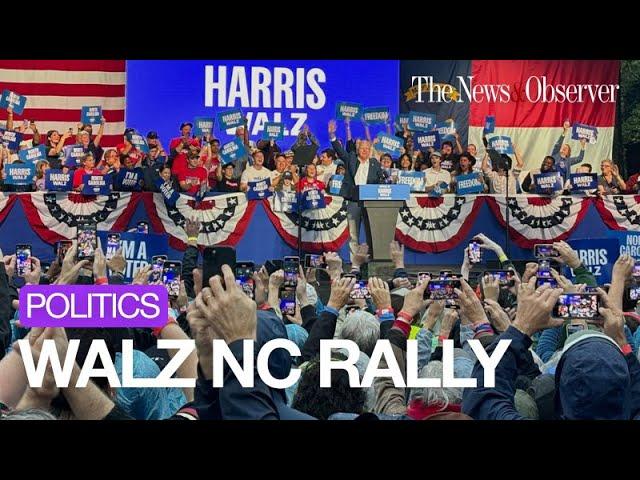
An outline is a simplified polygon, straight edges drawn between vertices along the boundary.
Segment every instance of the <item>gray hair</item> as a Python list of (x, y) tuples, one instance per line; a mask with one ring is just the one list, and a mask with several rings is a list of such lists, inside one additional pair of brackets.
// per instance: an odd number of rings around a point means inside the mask
[(370, 357), (380, 337), (380, 325), (376, 318), (370, 313), (362, 310), (358, 310), (351, 313), (346, 317), (340, 332), (340, 338), (354, 341), (358, 346), (360, 350)]
[[(424, 387), (426, 388), (412, 390), (411, 398), (420, 398), (425, 405), (441, 405), (443, 410), (447, 408), (450, 404), (460, 404), (462, 400), (462, 395), (463, 389), (459, 387), (452, 388), (450, 387)], [(419, 378), (438, 378), (442, 379), (443, 375), (443, 362), (436, 360), (432, 360), (419, 371)]]
[(1, 420), (56, 420), (55, 416), (48, 412), (40, 409), (34, 408), (30, 408), (18, 411), (13, 411), (3, 416)]

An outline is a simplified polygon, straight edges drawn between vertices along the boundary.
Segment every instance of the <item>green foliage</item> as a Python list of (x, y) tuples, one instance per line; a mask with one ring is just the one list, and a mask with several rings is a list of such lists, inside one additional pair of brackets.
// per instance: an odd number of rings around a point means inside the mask
[(621, 93), (620, 101), (622, 128), (622, 142), (627, 149), (631, 144), (640, 143), (640, 60), (622, 60), (621, 65), (620, 91)]

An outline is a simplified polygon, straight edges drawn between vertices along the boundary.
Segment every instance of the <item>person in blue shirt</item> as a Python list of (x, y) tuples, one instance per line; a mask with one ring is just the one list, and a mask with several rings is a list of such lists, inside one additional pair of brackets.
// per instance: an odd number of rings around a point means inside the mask
[(571, 157), (571, 148), (569, 144), (563, 143), (564, 138), (571, 126), (569, 121), (565, 121), (563, 125), (563, 132), (554, 146), (551, 155), (555, 161), (556, 170), (561, 173), (564, 183), (567, 180), (571, 171), (571, 167), (583, 161), (585, 152), (586, 139), (580, 139), (581, 149), (579, 153), (576, 157)]

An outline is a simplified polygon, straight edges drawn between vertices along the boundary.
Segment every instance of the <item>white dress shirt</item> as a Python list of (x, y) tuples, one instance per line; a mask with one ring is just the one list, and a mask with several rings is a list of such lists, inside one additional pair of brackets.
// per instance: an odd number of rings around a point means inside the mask
[(354, 179), (356, 185), (363, 185), (367, 184), (367, 179), (369, 170), (369, 166), (370, 162), (368, 158), (365, 162), (361, 162), (358, 158), (359, 165)]

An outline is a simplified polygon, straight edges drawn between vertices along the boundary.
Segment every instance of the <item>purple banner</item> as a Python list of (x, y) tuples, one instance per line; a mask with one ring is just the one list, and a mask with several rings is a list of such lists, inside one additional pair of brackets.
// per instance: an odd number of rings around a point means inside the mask
[(151, 328), (166, 325), (168, 318), (168, 296), (166, 287), (162, 285), (26, 285), (20, 289), (19, 302), (19, 316), (21, 324), (27, 327), (116, 328), (142, 327)]

